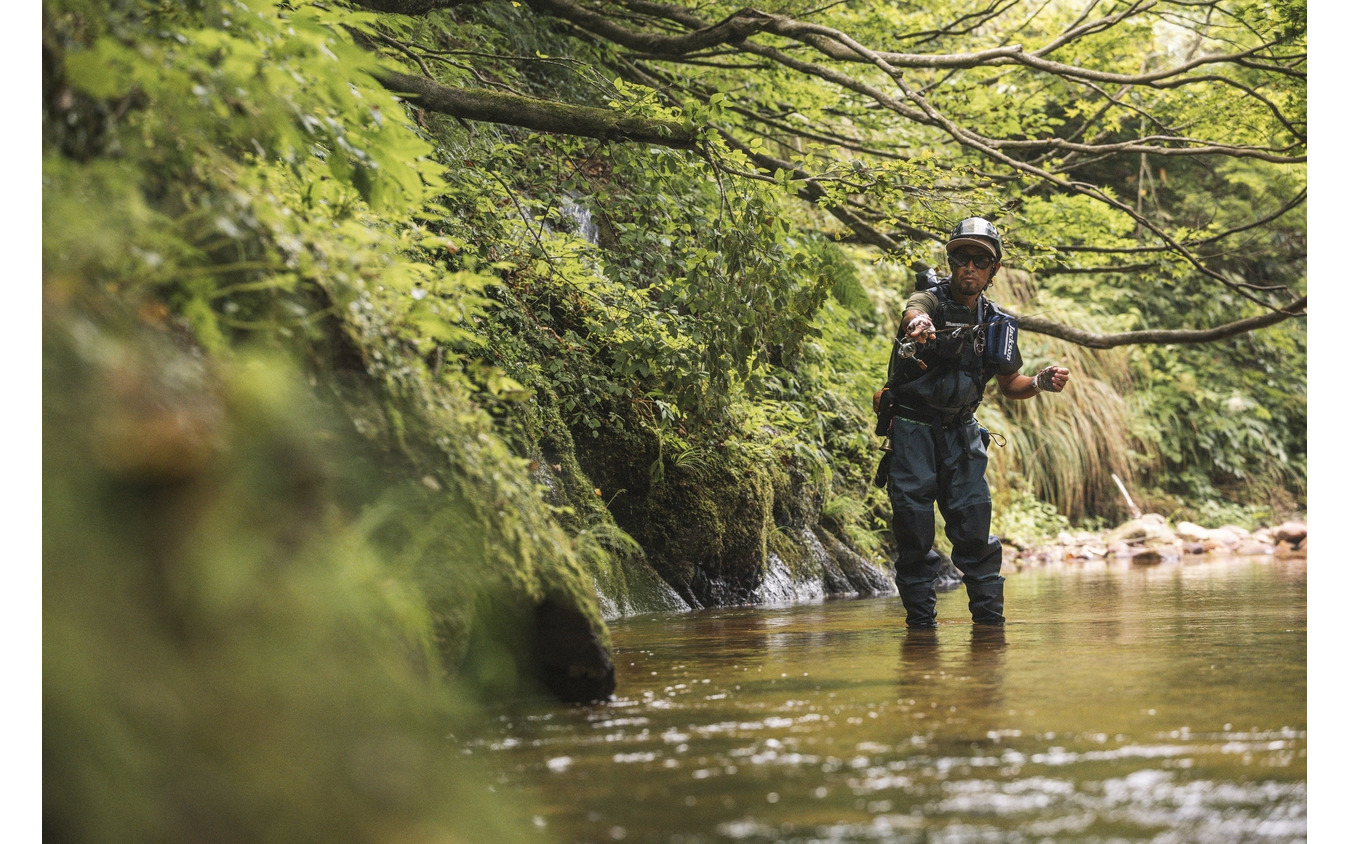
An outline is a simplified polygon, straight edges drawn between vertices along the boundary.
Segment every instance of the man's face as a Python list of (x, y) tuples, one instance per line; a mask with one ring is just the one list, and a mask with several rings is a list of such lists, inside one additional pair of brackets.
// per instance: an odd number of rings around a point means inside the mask
[(949, 262), (952, 272), (952, 282), (953, 292), (963, 297), (973, 296), (983, 291), (988, 284), (999, 264), (990, 252), (975, 247), (962, 244), (949, 253)]

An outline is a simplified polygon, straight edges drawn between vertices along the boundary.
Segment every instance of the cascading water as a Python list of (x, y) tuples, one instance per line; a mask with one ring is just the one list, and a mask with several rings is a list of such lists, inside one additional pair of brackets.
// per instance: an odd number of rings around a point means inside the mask
[(593, 245), (598, 245), (599, 239), (599, 229), (595, 222), (591, 210), (575, 198), (572, 198), (560, 205), (557, 210), (561, 216), (573, 224), (572, 233)]

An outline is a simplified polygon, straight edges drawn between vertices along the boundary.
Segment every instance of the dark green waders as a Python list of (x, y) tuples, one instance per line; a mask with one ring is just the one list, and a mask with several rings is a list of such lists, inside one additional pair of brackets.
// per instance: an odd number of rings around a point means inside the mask
[(990, 494), (985, 475), (988, 459), (978, 424), (973, 419), (952, 429), (895, 418), (891, 426), (894, 454), (890, 462), (888, 493), (893, 507), (892, 528), (897, 548), (896, 583), (907, 614), (906, 625), (919, 628), (936, 626), (936, 582), (942, 559), (932, 547), (935, 536), (934, 502), (946, 520), (946, 533), (953, 546), (951, 557), (966, 586), (972, 620), (978, 624), (1003, 625), (1003, 577), (999, 574), (1002, 558), (1001, 543), (989, 533), (992, 510)]

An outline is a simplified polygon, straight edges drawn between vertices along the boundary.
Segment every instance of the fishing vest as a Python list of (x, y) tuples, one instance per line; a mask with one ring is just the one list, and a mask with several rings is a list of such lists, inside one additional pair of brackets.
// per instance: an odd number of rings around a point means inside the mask
[[(952, 300), (949, 280), (944, 280), (929, 290), (940, 302), (936, 313), (930, 315), (939, 334), (924, 344), (920, 344), (914, 357), (900, 357), (898, 342), (893, 345), (886, 386), (899, 413), (902, 407), (949, 417), (964, 416), (972, 413), (981, 401), (988, 381), (996, 375), (1012, 374), (1019, 370), (1022, 362), (1018, 347), (1016, 319), (981, 294), (972, 310)], [(897, 341), (904, 338), (904, 325), (897, 330)]]

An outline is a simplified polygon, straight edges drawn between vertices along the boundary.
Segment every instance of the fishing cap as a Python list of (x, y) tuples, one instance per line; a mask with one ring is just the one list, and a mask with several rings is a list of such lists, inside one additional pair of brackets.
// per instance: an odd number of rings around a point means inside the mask
[(945, 249), (949, 253), (959, 246), (975, 246), (991, 253), (1000, 262), (1002, 255), (1001, 236), (993, 224), (980, 217), (970, 217), (957, 223), (945, 244)]

